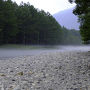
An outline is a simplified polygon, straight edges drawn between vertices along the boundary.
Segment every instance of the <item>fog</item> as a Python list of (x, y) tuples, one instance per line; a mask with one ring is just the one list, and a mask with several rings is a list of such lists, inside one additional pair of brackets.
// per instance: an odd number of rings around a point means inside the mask
[(16, 57), (21, 56), (25, 56), (28, 55), (26, 56), (31, 55), (37, 55), (43, 53), (56, 52), (62, 52), (75, 51), (79, 51), (83, 52), (90, 51), (90, 45), (84, 46), (86, 45), (76, 46), (69, 46), (71, 45), (65, 46), (58, 46), (60, 45), (56, 46), (46, 46), (42, 45), (44, 46), (36, 46), (40, 48), (36, 49), (18, 49), (20, 48), (17, 49), (13, 48), (9, 49), (11, 48), (6, 49), (4, 48), (0, 48), (0, 59), (4, 59)]

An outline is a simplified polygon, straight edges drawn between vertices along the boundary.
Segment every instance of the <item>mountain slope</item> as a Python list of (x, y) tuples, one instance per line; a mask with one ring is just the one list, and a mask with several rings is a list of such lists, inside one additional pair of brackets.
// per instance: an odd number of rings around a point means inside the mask
[(62, 11), (59, 12), (53, 15), (53, 16), (61, 26), (64, 26), (68, 29), (74, 29), (79, 30), (79, 27), (80, 23), (79, 25), (78, 20), (77, 15), (76, 17), (73, 13), (73, 9), (75, 8), (72, 8)]

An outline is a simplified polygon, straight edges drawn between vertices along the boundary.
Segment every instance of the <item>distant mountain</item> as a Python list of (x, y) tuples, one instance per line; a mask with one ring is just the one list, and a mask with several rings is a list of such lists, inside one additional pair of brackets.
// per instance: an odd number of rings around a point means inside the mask
[(59, 12), (53, 15), (53, 16), (61, 26), (64, 26), (68, 29), (74, 29), (79, 30), (79, 27), (80, 23), (79, 25), (78, 20), (77, 15), (76, 17), (73, 13), (73, 9), (75, 8), (72, 8), (62, 11)]

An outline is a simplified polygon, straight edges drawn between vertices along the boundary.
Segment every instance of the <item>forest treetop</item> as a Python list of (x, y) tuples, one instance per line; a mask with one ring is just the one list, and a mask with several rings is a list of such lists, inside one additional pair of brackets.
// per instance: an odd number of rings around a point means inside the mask
[(19, 5), (16, 4), (18, 3), (13, 2), (10, 0), (0, 0), (0, 44), (67, 44), (65, 43), (70, 44), (68, 43), (75, 44), (80, 43), (80, 36), (79, 31), (71, 30), (66, 29), (65, 27), (61, 27), (52, 15), (48, 12), (47, 13), (43, 10), (39, 10), (33, 7), (35, 6), (31, 5), (29, 4), (31, 3), (23, 3), (23, 2)]

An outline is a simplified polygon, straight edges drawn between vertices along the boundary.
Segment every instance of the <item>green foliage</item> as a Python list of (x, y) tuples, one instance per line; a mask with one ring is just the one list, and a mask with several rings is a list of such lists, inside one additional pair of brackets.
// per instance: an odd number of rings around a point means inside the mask
[(48, 11), (47, 13), (42, 10), (40, 12), (39, 10), (34, 8), (34, 6), (33, 6), (28, 3), (27, 4), (22, 2), (20, 5), (18, 5), (10, 0), (0, 0), (0, 44), (52, 44), (50, 45), (57, 44), (73, 44), (80, 43), (80, 37), (79, 32), (78, 32), (74, 30), (69, 30), (65, 28), (60, 26), (50, 13)]
[[(17, 32), (16, 28), (17, 30), (16, 18), (15, 13), (15, 9), (13, 4), (11, 0), (6, 0), (8, 1), (3, 1), (3, 3), (0, 3), (0, 23), (1, 21), (0, 26), (2, 31), (0, 33), (3, 39), (1, 43), (6, 43), (13, 42), (13, 41), (12, 37), (13, 39)], [(0, 41), (1, 41), (1, 40), (0, 39)]]
[(69, 30), (68, 31), (65, 27), (61, 28), (63, 29), (61, 42), (63, 43), (61, 44), (73, 44), (73, 45), (77, 44), (81, 44), (81, 37), (79, 31), (73, 30), (75, 29)]
[(71, 2), (75, 2), (76, 3), (76, 7), (74, 11), (72, 12), (76, 15), (78, 15), (80, 24), (81, 24), (80, 27), (80, 31), (82, 38), (83, 42), (87, 44), (90, 43), (90, 1), (88, 0), (81, 0), (83, 1), (79, 0), (68, 0)]

